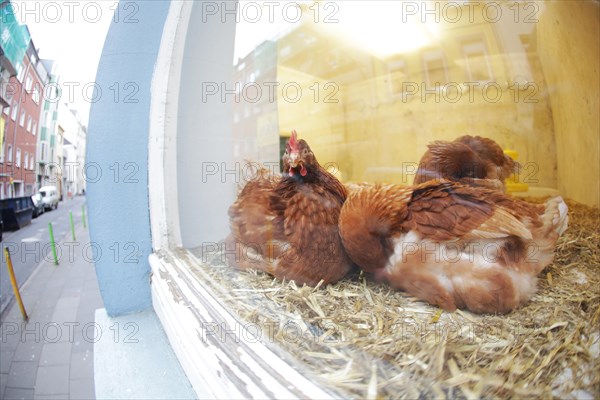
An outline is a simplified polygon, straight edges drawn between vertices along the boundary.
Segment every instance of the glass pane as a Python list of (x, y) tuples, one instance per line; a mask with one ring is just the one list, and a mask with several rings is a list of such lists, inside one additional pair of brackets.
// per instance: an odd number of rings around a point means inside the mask
[[(577, 7), (561, 2), (482, 1), (476, 2), (304, 1), (292, 3), (239, 2), (231, 87), (214, 86), (223, 101), (232, 105), (232, 154), (237, 166), (227, 166), (242, 183), (252, 178), (259, 162), (274, 174), (282, 171), (281, 159), (292, 130), (307, 141), (319, 162), (343, 183), (378, 182), (411, 185), (428, 144), (436, 140), (451, 141), (463, 135), (480, 135), (492, 139), (522, 165), (520, 171), (507, 180), (507, 192), (539, 203), (541, 196), (561, 194), (577, 212), (584, 210), (570, 200), (598, 208), (599, 155), (598, 90), (598, 4), (577, 2)], [(555, 317), (541, 305), (562, 298), (546, 282), (528, 310), (505, 317), (443, 312), (375, 280), (371, 275), (357, 272), (326, 288), (313, 289), (275, 280), (263, 271), (238, 271), (227, 264), (223, 237), (214, 237), (214, 243), (192, 250), (204, 267), (196, 272), (245, 320), (260, 327), (261, 340), (277, 344), (297, 356), (322, 383), (359, 397), (480, 396), (520, 397), (534, 382), (528, 378), (545, 374), (530, 363), (538, 355), (525, 350), (518, 330), (528, 331), (539, 346), (547, 346), (536, 327)], [(527, 364), (525, 372), (517, 371), (476, 387), (475, 376), (496, 376), (495, 368), (509, 371), (516, 362)], [(577, 387), (588, 391), (598, 380), (589, 369), (582, 370), (591, 380)], [(537, 394), (550, 394), (552, 383), (546, 383)], [(547, 372), (545, 380), (559, 379), (557, 373)], [(583, 263), (581, 270), (586, 275), (594, 267)], [(566, 255), (554, 265), (568, 265)], [(515, 378), (515, 386), (502, 386)], [(575, 361), (565, 355), (565, 363)]]

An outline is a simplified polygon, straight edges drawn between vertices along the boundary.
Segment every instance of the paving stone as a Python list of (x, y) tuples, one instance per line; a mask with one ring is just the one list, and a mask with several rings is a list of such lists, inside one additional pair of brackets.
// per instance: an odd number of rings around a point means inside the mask
[(79, 327), (83, 324), (77, 320), (69, 322), (64, 322), (60, 325), (61, 333), (60, 340), (59, 338), (58, 342), (67, 342), (73, 344), (76, 340), (76, 331), (81, 328)]
[(14, 351), (7, 350), (1, 349), (0, 356), (0, 373), (4, 374), (8, 374), (14, 355)]
[(77, 379), (70, 381), (70, 392), (69, 390), (70, 399), (76, 400), (80, 400), (95, 399), (94, 379)]
[(70, 374), (70, 380), (83, 379), (93, 379), (94, 375), (94, 358), (93, 353), (88, 351), (88, 352), (73, 353), (71, 356), (70, 365), (71, 365)]
[(4, 393), (4, 400), (28, 400), (33, 398), (34, 394), (34, 389), (30, 389), (16, 388), (7, 387)]
[(74, 336), (74, 340), (72, 343), (72, 354), (83, 353), (88, 352), (93, 354), (94, 342), (84, 337), (81, 329), (75, 331)]
[(33, 361), (37, 363), (39, 362), (39, 360), (44, 342), (41, 333), (41, 327), (38, 332), (32, 333), (27, 333), (23, 338), (27, 340), (18, 344), (13, 357), (13, 362), (18, 361)]
[(4, 399), (4, 392), (7, 385), (8, 379), (8, 373), (1, 373), (0, 376), (0, 399)]
[(79, 306), (80, 297), (82, 297), (80, 295), (64, 297), (64, 293), (61, 298), (58, 301), (55, 308), (58, 311), (63, 309), (67, 309), (76, 308)]
[(30, 389), (34, 388), (36, 380), (36, 375), (38, 363), (33, 361), (21, 362), (14, 361), (11, 365), (8, 376), (7, 387), (18, 388)]
[(82, 286), (84, 285), (83, 284), (79, 287), (64, 286), (61, 296), (66, 297), (74, 297), (81, 296), (83, 292)]
[(64, 323), (71, 323), (76, 322), (77, 310), (78, 303), (77, 305), (67, 308), (56, 308), (51, 318), (51, 322), (61, 325)]
[(56, 343), (46, 343), (44, 344), (40, 358), (39, 366), (54, 365), (68, 365), (71, 360), (71, 352), (72, 344), (69, 342), (58, 342)]
[[(95, 399), (94, 362), (94, 342), (99, 334), (112, 334), (112, 332), (95, 332), (95, 311), (104, 307), (99, 290), (94, 266), (84, 261), (80, 254), (75, 253), (73, 258), (63, 250), (59, 266), (54, 266), (50, 258), (42, 262), (21, 291), (29, 317), (29, 323), (23, 323), (17, 304), (13, 303), (2, 316), (0, 336), (0, 399), (20, 398), (48, 400), (55, 399)], [(87, 238), (87, 232), (81, 232), (82, 237)]]
[(22, 328), (22, 322), (3, 322), (0, 326), (0, 352), (14, 352), (16, 348), (20, 341), (20, 335)]
[(64, 400), (68, 398), (68, 394), (48, 395), (34, 394), (33, 400)]
[(37, 322), (45, 324), (51, 321), (51, 317), (54, 311), (54, 307), (50, 308), (51, 307), (41, 307), (37, 305), (32, 310), (28, 312), (29, 316), (29, 320), (27, 325), (31, 324), (35, 324)]
[(79, 305), (79, 310), (87, 310), (91, 311), (100, 308), (104, 308), (103, 301), (98, 291), (96, 294), (82, 294)]
[(35, 383), (35, 393), (41, 395), (49, 395), (68, 394), (69, 390), (69, 365), (54, 365), (52, 366), (39, 366), (37, 373), (37, 377)]

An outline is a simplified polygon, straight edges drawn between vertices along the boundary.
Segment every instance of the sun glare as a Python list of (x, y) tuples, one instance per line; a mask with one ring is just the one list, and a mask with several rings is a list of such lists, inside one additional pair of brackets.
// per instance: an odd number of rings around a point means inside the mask
[(396, 54), (413, 51), (435, 42), (439, 35), (439, 25), (433, 21), (421, 22), (419, 16), (406, 13), (407, 9), (403, 6), (403, 2), (370, 2), (360, 1), (358, 2), (337, 2), (340, 5), (338, 23), (327, 26), (330, 33), (341, 38), (351, 44), (380, 58), (384, 58)]

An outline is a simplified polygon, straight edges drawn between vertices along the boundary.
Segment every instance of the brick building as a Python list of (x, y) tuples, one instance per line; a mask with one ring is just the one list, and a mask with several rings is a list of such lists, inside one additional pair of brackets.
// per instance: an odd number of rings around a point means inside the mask
[(17, 66), (17, 75), (11, 77), (6, 88), (6, 97), (10, 106), (3, 109), (1, 117), (5, 120), (4, 139), (2, 153), (0, 159), (0, 198), (24, 196), (35, 193), (36, 187), (36, 159), (38, 136), (41, 124), (40, 119), (43, 103), (44, 87), (49, 81), (50, 77), (44, 65), (39, 58), (33, 42), (30, 41), (22, 63)]

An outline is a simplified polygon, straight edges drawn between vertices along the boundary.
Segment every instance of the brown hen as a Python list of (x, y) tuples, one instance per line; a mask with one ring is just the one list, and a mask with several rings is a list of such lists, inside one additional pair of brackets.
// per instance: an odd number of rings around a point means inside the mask
[(297, 133), (293, 131), (283, 156), (283, 175), (274, 175), (262, 170), (256, 178), (247, 183), (229, 210), (231, 232), (226, 241), (229, 264), (244, 269), (251, 268), (265, 271), (280, 279), (294, 280), (298, 284), (316, 285), (322, 280), (326, 283), (332, 283), (344, 277), (351, 268), (352, 263), (343, 248), (338, 230), (338, 219), (341, 207), (347, 195), (346, 189), (334, 176), (321, 167), (306, 141), (297, 139)]
[(494, 189), (467, 186), (456, 182), (442, 180), (427, 182), (418, 186), (377, 185), (353, 191), (344, 204), (339, 219), (340, 233), (346, 250), (354, 262), (367, 272), (374, 272), (377, 277), (387, 280), (393, 286), (404, 290), (416, 297), (451, 311), (457, 308), (465, 308), (475, 312), (506, 313), (528, 300), (536, 289), (536, 277), (541, 270), (552, 262), (556, 241), (568, 226), (567, 207), (560, 196), (549, 200), (543, 205), (537, 205), (509, 197)]
[(486, 137), (465, 135), (451, 142), (445, 141), (436, 141), (428, 145), (428, 149), (421, 159), (413, 184), (419, 184), (434, 179), (442, 178), (461, 182), (468, 185), (486, 187), (504, 191), (504, 180), (513, 173), (517, 173), (520, 165), (512, 160), (509, 156), (505, 155), (501, 147), (493, 140)]

